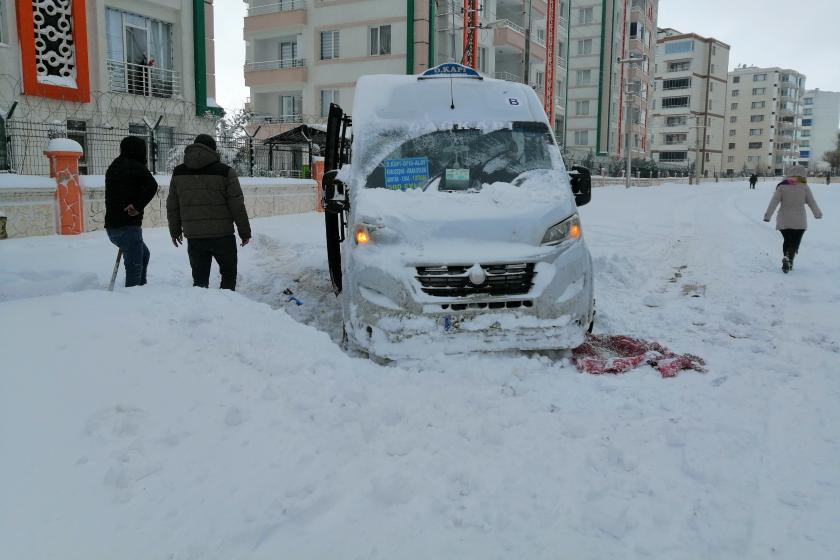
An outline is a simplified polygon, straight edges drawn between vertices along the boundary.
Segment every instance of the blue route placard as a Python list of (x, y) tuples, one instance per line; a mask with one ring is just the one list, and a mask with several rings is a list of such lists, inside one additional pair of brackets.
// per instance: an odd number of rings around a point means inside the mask
[(385, 160), (383, 163), (385, 175), (385, 187), (394, 190), (405, 190), (418, 188), (423, 186), (428, 179), (429, 175), (429, 163), (427, 157), (415, 157), (413, 158), (405, 158), (390, 160)]

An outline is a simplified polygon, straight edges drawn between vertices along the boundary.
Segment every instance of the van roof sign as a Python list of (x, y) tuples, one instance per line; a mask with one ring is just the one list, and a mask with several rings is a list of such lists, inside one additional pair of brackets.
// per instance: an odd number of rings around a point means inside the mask
[(475, 69), (456, 63), (443, 63), (427, 70), (422, 73), (417, 79), (452, 78), (460, 78), (477, 79), (482, 80), (483, 78)]

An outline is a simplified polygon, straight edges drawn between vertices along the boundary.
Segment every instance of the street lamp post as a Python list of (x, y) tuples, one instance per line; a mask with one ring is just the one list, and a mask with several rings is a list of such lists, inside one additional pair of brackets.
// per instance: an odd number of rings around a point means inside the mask
[[(627, 101), (626, 106), (626, 123), (625, 140), (626, 160), (626, 188), (630, 188), (631, 184), (632, 162), (632, 151), (630, 147), (631, 133), (631, 122), (630, 111), (631, 107), (630, 88), (626, 85), (625, 92)], [(617, 58), (618, 64), (634, 64), (647, 60), (647, 55), (642, 54), (641, 56), (631, 56), (628, 58)]]

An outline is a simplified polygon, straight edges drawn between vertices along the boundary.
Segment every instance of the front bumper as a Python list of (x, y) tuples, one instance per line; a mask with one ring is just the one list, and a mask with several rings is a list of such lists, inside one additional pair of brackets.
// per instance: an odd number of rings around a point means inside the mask
[(355, 280), (345, 294), (345, 328), (354, 343), (374, 355), (392, 359), (423, 357), (433, 353), (456, 353), (482, 351), (559, 349), (576, 347), (581, 344), (594, 315), (591, 257), (583, 241), (578, 241), (570, 246), (557, 250), (541, 248), (538, 253), (532, 252), (521, 259), (535, 263), (536, 273), (533, 284), (527, 294), (503, 296), (474, 295), (464, 298), (446, 298), (430, 296), (424, 292), (415, 278), (415, 266), (398, 269), (376, 265), (383, 259), (356, 259), (358, 267)]

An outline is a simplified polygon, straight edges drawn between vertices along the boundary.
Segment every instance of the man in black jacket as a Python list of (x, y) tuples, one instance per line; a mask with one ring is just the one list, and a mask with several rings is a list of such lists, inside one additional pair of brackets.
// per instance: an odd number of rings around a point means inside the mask
[(142, 233), (143, 210), (157, 193), (158, 185), (146, 166), (146, 142), (141, 138), (129, 135), (120, 142), (120, 154), (111, 164), (106, 172), (106, 204), (105, 227), (110, 241), (122, 250), (126, 276), (126, 287), (145, 285), (150, 253), (143, 240)]
[(167, 213), (171, 239), (177, 248), (186, 236), (188, 254), (193, 276), (194, 286), (208, 288), (212, 259), (218, 263), (221, 276), (220, 288), (235, 290), (237, 275), (237, 251), (234, 229), (235, 223), (243, 247), (251, 240), (251, 230), (242, 192), (236, 172), (231, 168), (219, 161), (215, 140), (207, 134), (199, 134), (193, 143), (185, 148), (184, 163), (174, 169), (167, 200)]

